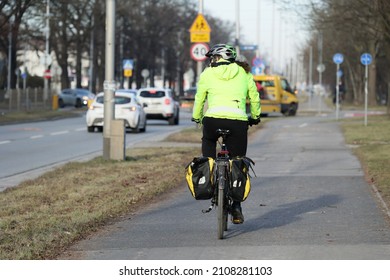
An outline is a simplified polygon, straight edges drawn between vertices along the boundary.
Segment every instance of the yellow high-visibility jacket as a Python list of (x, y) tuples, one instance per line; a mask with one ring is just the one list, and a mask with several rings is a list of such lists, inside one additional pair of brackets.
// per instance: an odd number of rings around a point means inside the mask
[[(209, 67), (204, 70), (201, 75), (197, 87), (197, 92), (195, 96), (195, 100), (192, 117), (198, 120), (202, 120), (204, 116), (208, 117), (238, 120), (247, 120), (248, 116), (246, 112), (246, 100), (249, 99), (250, 103), (250, 111), (252, 119), (260, 116), (261, 110), (259, 94), (251, 73), (248, 73), (240, 66), (234, 62), (227, 65), (220, 65), (216, 67)], [(203, 110), (206, 99), (208, 103), (208, 107), (205, 115)], [(221, 59), (217, 62), (229, 62)]]

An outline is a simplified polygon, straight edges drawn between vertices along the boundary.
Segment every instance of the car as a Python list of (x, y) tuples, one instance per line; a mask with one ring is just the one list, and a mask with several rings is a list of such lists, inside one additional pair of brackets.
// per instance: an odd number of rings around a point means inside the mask
[(63, 89), (58, 96), (58, 105), (61, 109), (62, 108), (66, 106), (74, 106), (78, 108), (85, 106), (95, 98), (95, 94), (91, 92), (88, 90), (80, 88), (76, 88), (74, 89)]
[[(129, 90), (121, 89), (115, 91), (114, 97), (115, 103), (115, 119), (123, 119), (125, 122), (125, 127), (130, 129), (135, 132), (145, 132), (147, 124), (146, 118), (146, 114), (144, 110), (144, 106), (138, 101), (136, 94), (136, 90)], [(94, 132), (96, 127), (100, 132), (103, 131), (104, 121), (104, 92), (100, 92), (96, 97), (92, 103), (89, 107), (86, 114), (86, 118), (87, 128), (88, 132)]]
[(171, 89), (165, 88), (148, 87), (146, 88), (140, 88), (137, 92), (137, 97), (141, 103), (146, 105), (145, 110), (147, 119), (154, 119), (167, 120), (170, 125), (178, 125), (179, 123), (180, 103), (173, 98), (173, 94)]

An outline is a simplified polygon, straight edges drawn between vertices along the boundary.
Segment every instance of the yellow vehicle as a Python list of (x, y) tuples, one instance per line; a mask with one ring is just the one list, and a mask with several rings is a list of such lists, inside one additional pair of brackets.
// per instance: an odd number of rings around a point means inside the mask
[(256, 83), (260, 97), (261, 101), (262, 115), (267, 115), (274, 112), (283, 114), (287, 116), (295, 116), (298, 109), (298, 99), (294, 92), (291, 88), (286, 78), (276, 75), (254, 75), (254, 79)]

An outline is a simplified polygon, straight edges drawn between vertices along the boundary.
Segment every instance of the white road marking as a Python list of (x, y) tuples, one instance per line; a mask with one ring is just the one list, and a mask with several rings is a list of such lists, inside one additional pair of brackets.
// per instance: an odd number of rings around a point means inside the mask
[(85, 131), (86, 129), (84, 126), (83, 128), (78, 128), (74, 130), (76, 131)]
[(34, 135), (36, 136), (31, 136), (30, 139), (36, 139), (41, 138), (44, 136), (42, 135)]
[(305, 127), (309, 124), (306, 123), (304, 123), (298, 126), (301, 128)]
[(51, 133), (49, 134), (53, 136), (69, 133), (69, 131), (67, 130), (65, 131), (60, 131)]
[(11, 142), (10, 140), (6, 140), (4, 141), (0, 141), (0, 144), (7, 144)]

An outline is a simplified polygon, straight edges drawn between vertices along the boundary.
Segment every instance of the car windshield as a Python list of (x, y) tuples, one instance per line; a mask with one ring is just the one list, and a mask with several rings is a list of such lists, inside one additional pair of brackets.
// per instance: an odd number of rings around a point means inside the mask
[(140, 94), (141, 97), (154, 98), (160, 98), (165, 96), (165, 92), (163, 91), (156, 91), (150, 90), (152, 91), (142, 91)]
[[(115, 96), (115, 104), (126, 104), (131, 102), (131, 98), (130, 97), (120, 96)], [(103, 104), (104, 102), (104, 96), (102, 95), (103, 96), (98, 96), (96, 100), (97, 103)]]
[(275, 85), (274, 86), (274, 81), (272, 80), (264, 80), (266, 81), (261, 81), (262, 86), (265, 87), (274, 87)]

